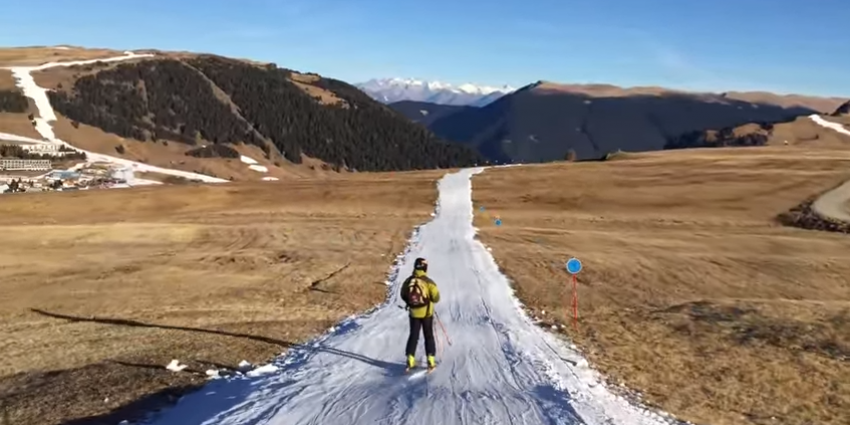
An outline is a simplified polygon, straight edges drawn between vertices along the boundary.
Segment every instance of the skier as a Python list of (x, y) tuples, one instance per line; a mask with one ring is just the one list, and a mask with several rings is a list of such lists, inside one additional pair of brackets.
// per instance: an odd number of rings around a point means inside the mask
[(420, 330), (424, 333), (425, 341), (425, 348), (429, 372), (436, 367), (436, 347), (433, 322), (434, 318), (434, 304), (440, 301), (440, 294), (435, 282), (427, 276), (427, 261), (423, 258), (416, 258), (413, 273), (404, 282), (401, 289), (401, 298), (407, 305), (409, 312), (409, 322), (410, 332), (406, 347), (407, 363), (407, 371), (415, 367), (415, 356)]

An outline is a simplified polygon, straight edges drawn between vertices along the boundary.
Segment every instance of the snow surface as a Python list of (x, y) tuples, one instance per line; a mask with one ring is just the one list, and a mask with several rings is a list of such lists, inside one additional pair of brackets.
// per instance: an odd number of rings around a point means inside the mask
[(278, 181), (279, 179), (275, 177), (263, 177), (262, 180), (265, 181)]
[(136, 171), (143, 172), (152, 172), (199, 180), (210, 183), (225, 183), (230, 181), (200, 174), (163, 168), (79, 149), (56, 137), (53, 131), (52, 124), (57, 118), (47, 95), (47, 89), (37, 85), (31, 73), (53, 67), (91, 64), (98, 62), (112, 62), (154, 56), (150, 54), (136, 54), (127, 50), (124, 56), (79, 61), (57, 62), (51, 62), (36, 66), (18, 67), (12, 67), (8, 68), (12, 73), (18, 87), (22, 90), (24, 95), (32, 99), (38, 110), (39, 117), (35, 118), (36, 125), (35, 127), (39, 134), (49, 142), (69, 146), (87, 154), (87, 162), (105, 162), (130, 167)]
[[(586, 361), (558, 338), (534, 325), (518, 303), (506, 277), (502, 275), (484, 245), (475, 238), (476, 230), (472, 225), (471, 176), (483, 170), (479, 168), (447, 175), (439, 183), (439, 198), (435, 219), (419, 228), (392, 273), (387, 302), (360, 317), (352, 316), (310, 343), (294, 348), (273, 363), (278, 372), (254, 378), (242, 376), (212, 380), (204, 390), (187, 395), (173, 407), (148, 418), (154, 425), (215, 424), (287, 425), (292, 424), (352, 425), (357, 424), (435, 424), (658, 425), (676, 421), (632, 404), (608, 391)], [(403, 352), (408, 330), (406, 312), (399, 307), (399, 287), (419, 255), (430, 260), (429, 274), (441, 288), (442, 300), (435, 308), (452, 342), (448, 346), (439, 325), (436, 330), (445, 349), (435, 373), (415, 380), (403, 375)], [(421, 338), (418, 356), (423, 356)], [(261, 371), (269, 373), (272, 367), (264, 367)]]
[(188, 366), (189, 365), (182, 364), (176, 359), (172, 359), (172, 360), (165, 368), (171, 371), (175, 372), (179, 372), (187, 368)]
[(257, 164), (259, 163), (255, 160), (247, 156), (243, 155), (242, 156), (241, 154), (240, 159), (243, 163), (254, 165), (252, 164)]
[(843, 134), (850, 136), (850, 130), (849, 130), (839, 123), (832, 122), (825, 120), (820, 116), (816, 114), (813, 114), (808, 117), (816, 123), (822, 126), (836, 131)]
[(433, 91), (438, 90), (445, 90), (457, 93), (462, 93), (482, 95), (488, 95), (496, 92), (509, 93), (517, 89), (507, 85), (501, 87), (497, 87), (467, 83), (457, 86), (447, 83), (436, 81), (425, 81), (408, 78), (395, 78), (375, 79), (369, 81), (380, 86), (387, 86), (406, 87), (410, 86), (423, 87)]
[(268, 168), (266, 166), (258, 165), (249, 165), (249, 167), (248, 168), (255, 171), (263, 173), (267, 173), (268, 172)]
[(51, 143), (43, 140), (39, 140), (13, 134), (0, 132), (0, 140), (6, 141), (26, 143), (46, 145)]
[(405, 78), (385, 78), (381, 79), (374, 79), (354, 85), (375, 99), (386, 103), (390, 103), (407, 100), (449, 105), (461, 105), (484, 106), (496, 100), (502, 96), (514, 92), (516, 88), (506, 85), (499, 87), (486, 86), (467, 83), (456, 86), (451, 84), (435, 81), (427, 81)]

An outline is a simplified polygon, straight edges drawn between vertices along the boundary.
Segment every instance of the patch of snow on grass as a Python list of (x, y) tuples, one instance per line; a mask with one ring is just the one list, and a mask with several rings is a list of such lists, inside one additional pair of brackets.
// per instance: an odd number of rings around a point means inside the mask
[(280, 369), (273, 364), (266, 364), (268, 365), (261, 366), (247, 372), (245, 376), (252, 377), (256, 377), (269, 374), (275, 373)]
[(180, 364), (178, 360), (174, 359), (166, 366), (166, 370), (167, 369), (174, 372), (179, 372), (183, 370), (188, 367), (188, 366), (184, 364)]
[(249, 168), (255, 171), (259, 172), (264, 173), (268, 172), (268, 168), (264, 166), (260, 165), (250, 165)]
[(242, 156), (241, 154), (240, 159), (243, 163), (254, 165), (252, 164), (257, 164), (259, 163), (255, 160), (247, 156), (243, 155)]

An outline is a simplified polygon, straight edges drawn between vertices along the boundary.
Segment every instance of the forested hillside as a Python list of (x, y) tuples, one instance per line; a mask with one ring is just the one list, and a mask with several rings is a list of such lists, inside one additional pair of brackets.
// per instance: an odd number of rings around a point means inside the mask
[(412, 121), (423, 125), (427, 127), (437, 120), (445, 116), (463, 111), (463, 110), (477, 108), (474, 106), (448, 105), (417, 101), (406, 100), (388, 104), (389, 107), (405, 116)]
[[(489, 159), (499, 162), (539, 162), (562, 160), (573, 153), (578, 160), (599, 158), (616, 151), (650, 151), (664, 149), (670, 140), (683, 136), (681, 145), (701, 145), (700, 134), (704, 130), (730, 128), (753, 122), (781, 122), (816, 111), (800, 106), (789, 107), (748, 102), (710, 94), (695, 94), (658, 90), (632, 93), (610, 86), (563, 86), (551, 83), (541, 82), (521, 89), (481, 108), (465, 108), (442, 114), (427, 126), (439, 136), (475, 148)], [(398, 109), (412, 120), (418, 120), (418, 109), (425, 109), (423, 104), (415, 108)], [(758, 137), (739, 139), (733, 143), (761, 144)]]
[(0, 90), (0, 112), (23, 113), (27, 110), (28, 104), (26, 97), (18, 90)]
[[(452, 167), (470, 165), (483, 161), (473, 150), (438, 139), (430, 131), (413, 123), (349, 85), (339, 81), (279, 68), (272, 64), (263, 66), (211, 55), (181, 57), (163, 57), (112, 66), (75, 79), (71, 86), (49, 92), (50, 99), (56, 111), (76, 122), (87, 124), (124, 137), (145, 141), (168, 139), (191, 145), (248, 143), (259, 146), (268, 153), (275, 149), (292, 163), (302, 163), (302, 154), (339, 167), (362, 171), (380, 171)], [(233, 155), (228, 149), (196, 150), (192, 156)]]

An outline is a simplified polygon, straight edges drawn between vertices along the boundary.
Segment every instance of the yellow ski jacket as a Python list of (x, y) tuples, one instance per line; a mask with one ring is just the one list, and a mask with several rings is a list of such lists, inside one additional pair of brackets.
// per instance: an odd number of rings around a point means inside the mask
[(434, 304), (439, 302), (440, 298), (440, 293), (435, 282), (428, 277), (424, 271), (419, 270), (415, 270), (413, 274), (404, 281), (401, 290), (401, 298), (405, 303), (409, 302), (408, 297), (410, 289), (410, 284), (413, 279), (418, 279), (426, 285), (427, 295), (429, 301), (427, 305), (414, 308), (409, 308), (409, 313), (410, 317), (419, 319), (431, 317), (434, 313)]

